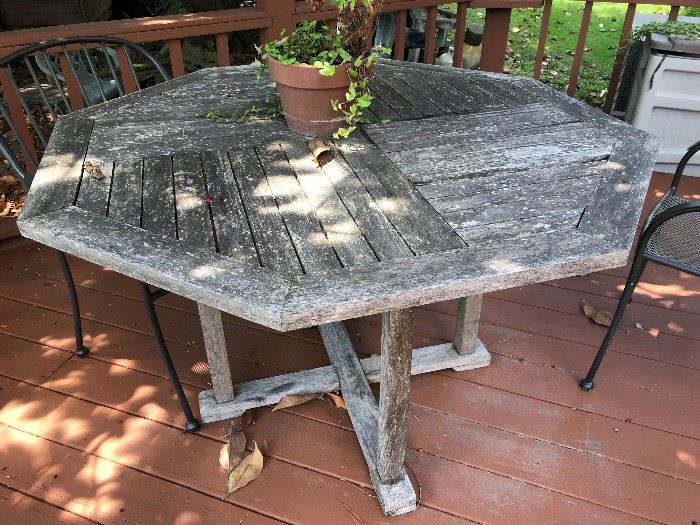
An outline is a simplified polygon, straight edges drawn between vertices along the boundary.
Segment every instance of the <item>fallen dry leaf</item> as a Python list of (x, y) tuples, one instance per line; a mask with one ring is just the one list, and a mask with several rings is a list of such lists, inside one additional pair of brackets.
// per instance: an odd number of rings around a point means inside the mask
[(228, 444), (224, 444), (220, 449), (219, 456), (219, 464), (224, 471), (227, 472), (229, 471), (228, 448)]
[(237, 431), (243, 430), (249, 426), (253, 423), (254, 410), (250, 409), (245, 411), (243, 415), (238, 417), (231, 420), (231, 429)]
[(338, 394), (334, 393), (327, 393), (326, 395), (327, 397), (335, 406), (337, 408), (347, 409), (345, 402), (342, 396)]
[(247, 441), (246, 437), (242, 432), (235, 430), (233, 423), (231, 423), (230, 430), (230, 434), (227, 448), (228, 462), (228, 470), (230, 471), (240, 464), (245, 454), (246, 445)]
[(85, 172), (93, 178), (99, 180), (105, 178), (105, 174), (103, 173), (101, 165), (97, 163), (87, 160), (89, 161), (85, 161), (84, 166)]
[(333, 154), (332, 149), (328, 145), (323, 142), (319, 140), (315, 140), (308, 143), (308, 146), (311, 153), (316, 164), (323, 166), (333, 158)]
[(313, 156), (317, 159), (323, 152), (330, 151), (330, 147), (320, 140), (315, 140), (308, 143), (308, 146)]
[(320, 398), (321, 396), (318, 394), (301, 394), (299, 395), (289, 395), (285, 396), (273, 407), (272, 411), (276, 411), (282, 409), (300, 405), (305, 403), (311, 400)]
[(603, 326), (610, 327), (612, 320), (612, 315), (609, 311), (598, 308), (590, 304), (587, 300), (583, 299), (582, 302), (582, 308), (585, 315), (595, 323)]
[(227, 485), (229, 495), (243, 487), (258, 478), (263, 468), (263, 457), (256, 443), (254, 441), (254, 450), (245, 456), (235, 468), (229, 473)]
[(644, 329), (643, 325), (639, 322), (635, 322), (635, 327), (638, 329), (642, 330)]

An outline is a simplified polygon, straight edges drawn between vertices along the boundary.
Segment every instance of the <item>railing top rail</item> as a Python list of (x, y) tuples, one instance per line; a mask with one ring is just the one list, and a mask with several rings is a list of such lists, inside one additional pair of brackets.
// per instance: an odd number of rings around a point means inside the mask
[(266, 10), (259, 7), (246, 8), (178, 15), (94, 22), (0, 32), (0, 55), (5, 55), (20, 47), (51, 39), (76, 36), (115, 36), (137, 42), (145, 42), (214, 34), (220, 32), (230, 32), (248, 29), (264, 29), (272, 26), (272, 19)]
[[(472, 8), (513, 8), (542, 7), (544, 0), (470, 0), (465, 2)], [(382, 8), (382, 12), (392, 12), (410, 9), (433, 7), (443, 4), (450, 3), (444, 0), (384, 0)], [(303, 0), (296, 0), (295, 16), (312, 14), (312, 8)], [(317, 14), (316, 18), (327, 18), (328, 16), (337, 14), (336, 10), (329, 6)]]

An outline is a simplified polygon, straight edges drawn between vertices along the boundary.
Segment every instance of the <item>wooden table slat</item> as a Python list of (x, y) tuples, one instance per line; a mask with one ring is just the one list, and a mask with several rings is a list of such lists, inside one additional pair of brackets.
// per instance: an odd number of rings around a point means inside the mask
[(150, 232), (160, 234), (173, 239), (177, 238), (176, 214), (172, 170), (172, 158), (168, 155), (144, 157), (143, 177), (142, 218), (142, 227)]
[(580, 215), (600, 182), (600, 176), (588, 178), (579, 178), (561, 183), (544, 186), (533, 191), (519, 193), (513, 192), (484, 206), (484, 202), (487, 198), (474, 198), (470, 196), (465, 196), (459, 201), (451, 200), (448, 207), (443, 205), (444, 201), (435, 201), (431, 202), (453, 228), (462, 229), (472, 226), (482, 226), (494, 223), (534, 216), (544, 217), (547, 211), (555, 209), (561, 213), (567, 210), (577, 210)]
[(245, 211), (238, 188), (238, 184), (231, 168), (230, 161), (226, 152), (221, 150), (215, 151), (208, 150), (201, 152), (202, 165), (207, 185), (207, 193), (210, 204), (219, 252), (230, 257), (244, 265), (259, 266), (260, 262)]
[(178, 239), (190, 244), (199, 246), (214, 251), (216, 244), (207, 199), (207, 190), (199, 153), (185, 152), (173, 154), (172, 158), (173, 166), (173, 178), (177, 231)]
[(336, 254), (320, 224), (319, 220), (316, 216), (312, 204), (304, 193), (294, 172), (286, 156), (278, 145), (272, 145), (265, 148), (258, 148), (258, 153), (266, 178), (267, 183), (274, 197), (299, 259), (306, 273), (340, 267), (340, 263)]
[(128, 158), (115, 161), (114, 166), (112, 188), (108, 212), (108, 216), (115, 221), (135, 226), (141, 226), (141, 212), (143, 164), (143, 158)]
[(258, 252), (263, 267), (279, 271), (284, 275), (293, 275), (301, 273), (302, 269), (289, 235), (281, 216), (277, 210), (277, 205), (268, 184), (256, 153), (253, 149), (229, 151), (229, 156), (245, 207), (246, 214)]
[(377, 203), (379, 207), (415, 253), (430, 253), (462, 247), (463, 243), (442, 218), (403, 176), (392, 162), (375, 147), (351, 138), (338, 144), (345, 160)]
[(514, 186), (524, 191), (527, 187), (536, 192), (540, 186), (545, 186), (557, 181), (566, 181), (580, 177), (601, 176), (608, 160), (575, 163), (564, 162), (555, 166), (522, 170), (506, 170), (472, 176), (455, 180), (441, 180), (420, 185), (418, 189), (423, 196), (431, 202), (435, 199), (448, 199), (456, 196), (480, 194), (486, 196), (491, 195), (496, 199), (505, 192), (509, 192)]
[[(308, 146), (299, 142), (282, 143), (282, 149), (286, 155), (303, 192), (321, 225), (325, 234), (338, 256), (343, 266), (356, 265), (378, 260), (371, 247), (343, 202), (337, 195), (333, 186), (314, 161)], [(362, 195), (349, 195), (349, 200), (361, 199)], [(364, 188), (355, 187), (361, 192), (365, 194)]]
[(429, 98), (426, 93), (416, 90), (409, 79), (402, 75), (397, 74), (397, 68), (391, 66), (382, 77), (382, 81), (397, 92), (423, 115), (437, 115), (443, 113), (442, 105), (439, 101)]
[(97, 214), (105, 216), (107, 215), (109, 205), (111, 188), (113, 183), (114, 163), (109, 161), (103, 162), (91, 161), (90, 166), (84, 169), (76, 201), (77, 206)]
[[(407, 152), (408, 148), (413, 151), (429, 155), (435, 148), (448, 147), (452, 144), (458, 145), (487, 143), (508, 137), (515, 137), (535, 131), (544, 132), (559, 132), (558, 126), (581, 122), (579, 118), (549, 103), (520, 106), (516, 108), (501, 108), (462, 115), (451, 115), (435, 117), (418, 121), (408, 121), (394, 122), (383, 125), (370, 125), (365, 128), (372, 141), (386, 152)], [(562, 126), (561, 131), (569, 129)]]
[(515, 219), (511, 219), (457, 229), (457, 233), (469, 245), (488, 245), (496, 242), (542, 234), (547, 234), (564, 230), (570, 230), (576, 228), (583, 214), (583, 208), (579, 207), (565, 211), (555, 208)]
[(358, 225), (379, 260), (386, 260), (412, 256), (412, 251), (382, 211), (377, 203), (367, 191), (365, 187), (340, 154), (336, 154), (332, 160), (322, 166), (321, 171), (328, 179)]
[[(473, 143), (466, 140), (434, 149), (435, 156), (431, 157), (427, 151), (399, 152), (387, 154), (390, 158), (411, 182), (418, 185), (434, 183), (439, 180), (454, 180), (475, 174), (493, 171), (534, 169), (560, 165), (564, 162), (568, 164), (590, 162), (607, 158), (617, 140), (614, 136), (604, 135), (600, 130), (577, 123), (561, 125), (559, 129), (547, 128), (543, 131), (529, 134), (524, 130), (510, 136), (506, 131), (505, 137), (486, 143), (478, 141)], [(456, 161), (460, 163), (460, 170), (455, 170), (451, 164)]]
[(401, 95), (391, 87), (381, 78), (377, 76), (373, 76), (369, 83), (371, 92), (383, 101), (385, 105), (398, 114), (403, 119), (410, 118), (419, 118), (424, 115)]
[(42, 213), (46, 213), (75, 203), (83, 171), (83, 164), (93, 126), (93, 122), (70, 117), (64, 117), (57, 122), (48, 143), (41, 163), (34, 176), (34, 181), (28, 193), (22, 212), (23, 217), (29, 217)]

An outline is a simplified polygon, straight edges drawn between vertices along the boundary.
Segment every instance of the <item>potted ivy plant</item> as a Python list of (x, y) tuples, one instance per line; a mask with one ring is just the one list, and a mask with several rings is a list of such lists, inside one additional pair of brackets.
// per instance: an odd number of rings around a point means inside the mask
[[(376, 17), (381, 7), (382, 0), (330, 0), (330, 4), (339, 10), (338, 21), (336, 32), (324, 21), (304, 21), (290, 34), (282, 34), (279, 39), (269, 42), (257, 50), (261, 58), (256, 61), (262, 69), (268, 69), (272, 79), (276, 84), (287, 123), (290, 129), (302, 134), (320, 137), (332, 135), (337, 138), (349, 136), (363, 117), (364, 110), (371, 105), (372, 98), (368, 86), (369, 77), (380, 52), (389, 51), (382, 48), (372, 48), (371, 41)], [(306, 0), (315, 12), (323, 8), (324, 0)]]

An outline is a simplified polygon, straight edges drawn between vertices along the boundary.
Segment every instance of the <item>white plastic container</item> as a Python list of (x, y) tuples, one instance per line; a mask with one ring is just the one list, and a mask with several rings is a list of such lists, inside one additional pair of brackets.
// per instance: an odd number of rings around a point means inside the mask
[[(645, 43), (644, 52), (635, 81), (625, 119), (636, 127), (660, 137), (661, 143), (655, 171), (674, 173), (678, 162), (689, 146), (700, 139), (700, 41), (671, 38), (664, 35), (652, 34), (651, 38)], [(685, 175), (700, 176), (700, 158), (696, 156), (686, 168)]]

